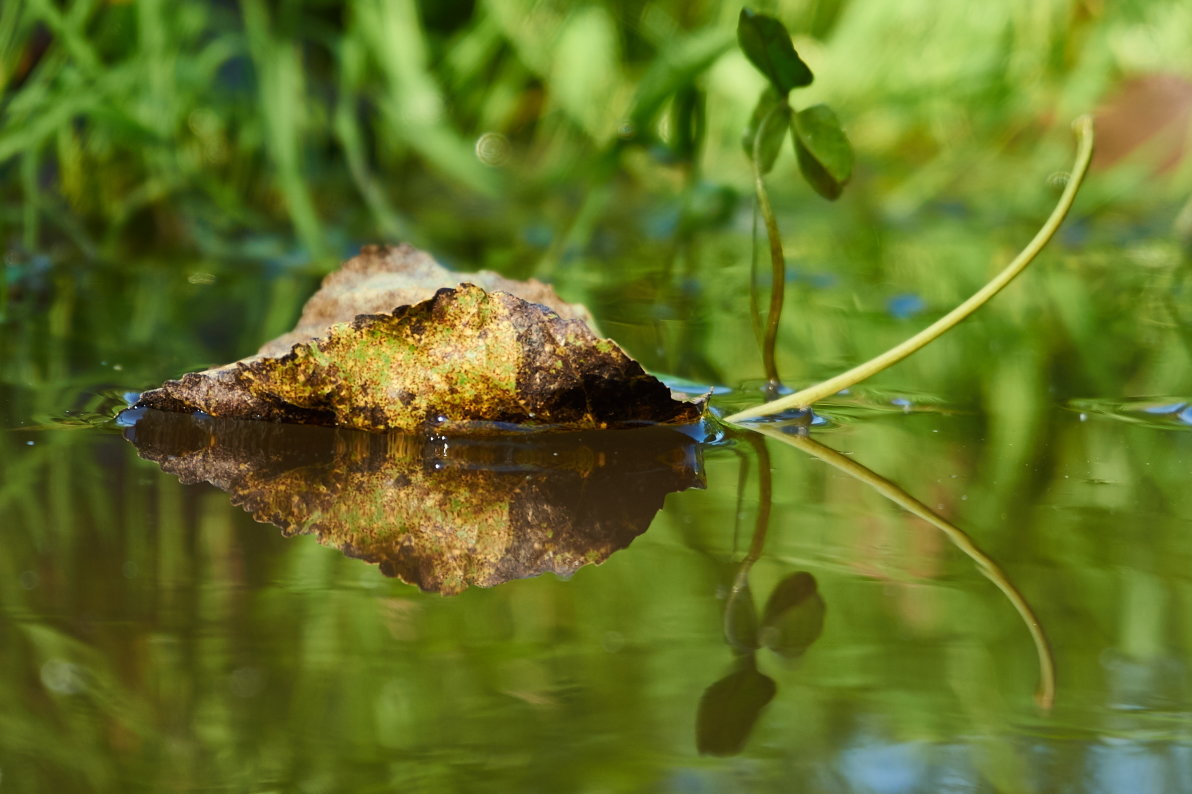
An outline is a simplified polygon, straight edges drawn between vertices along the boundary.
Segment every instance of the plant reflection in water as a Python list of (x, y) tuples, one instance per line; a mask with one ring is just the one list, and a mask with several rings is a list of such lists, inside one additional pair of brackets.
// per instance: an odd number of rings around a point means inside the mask
[[(186, 483), (207, 482), (225, 491), (257, 520), (278, 525), (286, 535), (311, 534), (348, 555), (378, 564), (383, 574), (447, 595), (549, 572), (566, 577), (583, 565), (600, 563), (646, 530), (669, 492), (703, 487), (702, 447), (707, 428), (693, 427), (684, 432), (666, 427), (584, 433), (521, 433), (475, 438), (411, 437), (147, 411), (126, 416), (126, 436), (142, 455)], [(703, 692), (696, 719), (697, 749), (708, 755), (732, 755), (742, 750), (756, 721), (778, 690), (774, 680), (760, 670), (758, 655), (764, 648), (789, 663), (800, 659), (822, 634), (827, 609), (812, 573), (791, 571), (773, 589), (759, 615), (749, 583), (750, 572), (763, 555), (770, 523), (773, 485), (767, 437), (796, 448), (861, 481), (912, 514), (935, 526), (997, 586), (1021, 617), (1035, 644), (1040, 672), (1036, 701), (1046, 711), (1055, 700), (1054, 666), (1048, 642), (1030, 606), (998, 566), (966, 534), (894, 484), (855, 461), (809, 438), (805, 422), (759, 424), (741, 438), (751, 445), (758, 464), (758, 510), (750, 547), (734, 569), (724, 609), (724, 636), (735, 657), (729, 672)]]
[(788, 575), (774, 587), (759, 618), (749, 584), (749, 572), (762, 556), (769, 527), (772, 502), (772, 477), (770, 457), (764, 438), (750, 433), (745, 437), (753, 446), (758, 462), (759, 506), (750, 548), (736, 569), (724, 609), (724, 635), (735, 656), (731, 672), (708, 687), (700, 701), (696, 724), (697, 747), (700, 753), (712, 755), (731, 755), (740, 752), (763, 708), (772, 700), (777, 688), (773, 680), (758, 670), (757, 653), (763, 646), (789, 662), (799, 659), (821, 634), (826, 610), (813, 575), (803, 571)]
[(760, 424), (753, 427), (760, 435), (750, 433), (743, 437), (753, 446), (758, 463), (759, 503), (751, 545), (736, 569), (724, 608), (724, 635), (735, 656), (731, 671), (706, 689), (700, 701), (696, 723), (696, 744), (700, 753), (712, 755), (735, 755), (743, 749), (754, 725), (776, 693), (776, 682), (758, 669), (757, 652), (765, 647), (789, 662), (799, 659), (821, 635), (827, 608), (813, 576), (804, 570), (787, 575), (774, 587), (759, 620), (749, 583), (749, 573), (763, 553), (769, 527), (773, 492), (770, 456), (763, 435), (803, 451), (866, 484), (883, 496), (943, 532), (1008, 599), (1029, 631), (1038, 657), (1039, 681), (1034, 700), (1046, 712), (1054, 705), (1056, 685), (1053, 654), (1042, 627), (1029, 604), (997, 564), (976, 545), (968, 535), (897, 486), (860, 463), (808, 437), (806, 420), (785, 424)]

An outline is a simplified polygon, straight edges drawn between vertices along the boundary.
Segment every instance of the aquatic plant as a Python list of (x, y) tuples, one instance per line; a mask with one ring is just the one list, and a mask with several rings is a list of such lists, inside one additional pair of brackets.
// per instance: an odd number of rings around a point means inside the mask
[[(801, 174), (818, 194), (831, 201), (839, 197), (853, 173), (853, 150), (834, 112), (822, 103), (797, 112), (789, 102), (789, 91), (812, 84), (813, 74), (794, 49), (789, 32), (780, 20), (745, 8), (741, 11), (738, 24), (738, 43), (749, 60), (769, 81), (757, 102), (743, 139), (745, 151), (751, 161), (758, 209), (765, 225), (772, 270), (770, 299), (762, 345), (767, 394), (773, 399), (782, 387), (774, 354), (785, 293), (785, 260), (781, 237), (763, 177), (771, 171), (789, 132)], [(957, 325), (1019, 275), (1047, 244), (1068, 212), (1091, 161), (1093, 137), (1091, 117), (1082, 117), (1073, 125), (1079, 139), (1077, 157), (1062, 197), (1044, 226), (1012, 262), (970, 298), (918, 334), (870, 360), (820, 384), (729, 416), (727, 421), (739, 421), (790, 410), (805, 409), (818, 400), (849, 387), (909, 356)], [(756, 306), (756, 281), (751, 279), (751, 292)]]
[(1052, 238), (1070, 209), (1091, 162), (1094, 138), (1092, 118), (1084, 115), (1072, 124), (1078, 139), (1077, 153), (1063, 193), (1048, 219), (1024, 249), (998, 274), (964, 302), (917, 334), (879, 355), (837, 376), (789, 395), (727, 416), (725, 421), (736, 422), (791, 410), (806, 409), (817, 401), (847, 388), (895, 364), (946, 333), (987, 302), (1027, 268)]
[[(827, 105), (818, 104), (797, 112), (791, 105), (789, 95), (792, 90), (810, 85), (814, 75), (797, 53), (786, 28), (778, 19), (744, 8), (740, 13), (737, 32), (739, 45), (748, 59), (767, 79), (768, 83), (758, 100), (742, 141), (746, 155), (751, 159), (757, 204), (766, 229), (771, 265), (770, 299), (762, 348), (768, 390), (772, 397), (781, 386), (775, 358), (776, 339), (785, 295), (785, 258), (777, 222), (763, 178), (771, 171), (789, 132), (800, 171), (806, 180), (818, 194), (829, 200), (837, 199), (853, 173), (853, 149), (834, 112)], [(756, 306), (756, 281), (751, 281), (751, 289)]]

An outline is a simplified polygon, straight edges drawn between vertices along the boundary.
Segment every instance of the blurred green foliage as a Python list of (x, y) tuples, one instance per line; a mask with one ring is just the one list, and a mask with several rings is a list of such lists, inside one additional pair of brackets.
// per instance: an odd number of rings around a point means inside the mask
[[(738, 145), (764, 81), (733, 43), (740, 6), (728, 3), (514, 0), (430, 3), (206, 2), (192, 3), (25, 0), (0, 7), (0, 225), (5, 251), (0, 317), (16, 295), (34, 311), (39, 289), (80, 301), (81, 311), (56, 310), (61, 333), (89, 347), (88, 331), (119, 316), (78, 297), (85, 282), (149, 277), (162, 300), (131, 306), (135, 335), (149, 346), (184, 344), (159, 330), (163, 308), (205, 293), (242, 319), (221, 333), (244, 332), (240, 342), (189, 349), (188, 362), (235, 357), (288, 326), (311, 280), (363, 243), (407, 238), (461, 269), (490, 267), (514, 276), (548, 275), (573, 299), (588, 301), (608, 331), (653, 369), (733, 384), (759, 373), (749, 304), (751, 177)], [(873, 0), (785, 1), (759, 5), (795, 32), (797, 48), (820, 78), (800, 93), (808, 103), (829, 97), (858, 152), (852, 188), (830, 211), (800, 182), (789, 146), (780, 152), (768, 183), (787, 253), (791, 296), (779, 338), (780, 368), (793, 383), (833, 374), (909, 335), (909, 318), (887, 309), (902, 294), (925, 320), (963, 299), (1030, 236), (1055, 199), (1057, 171), (1070, 161), (1069, 120), (1078, 113), (1127, 100), (1157, 74), (1176, 83), (1167, 105), (1187, 104), (1192, 58), (1181, 32), (1192, 28), (1192, 10), (1177, 0), (1106, 3), (1013, 0), (978, 10), (920, 0), (890, 4)], [(1071, 396), (1129, 396), (1178, 392), (1187, 369), (1186, 243), (1172, 229), (1192, 230), (1192, 158), (1167, 162), (1188, 129), (1132, 128), (1119, 122), (1100, 129), (1101, 160), (1062, 236), (1030, 275), (1034, 288), (1009, 292), (971, 324), (970, 341), (904, 364), (897, 380), (970, 402), (996, 401), (999, 363), (969, 377), (970, 345), (1035, 356), (1036, 388)], [(248, 261), (269, 277), (268, 296), (234, 286), (233, 269)], [(5, 339), (18, 359), (32, 355), (21, 344), (48, 345), (26, 329)], [(1135, 321), (1138, 306), (1153, 308), (1145, 325)], [(1106, 333), (1132, 344), (1098, 345)]]
[[(511, 271), (552, 270), (564, 255), (596, 246), (602, 224), (617, 225), (617, 209), (665, 199), (700, 182), (737, 192), (750, 183), (735, 148), (762, 80), (731, 45), (739, 5), (709, 0), (693, 3), (616, 0), (578, 4), (546, 0), (452, 0), (448, 2), (213, 2), (17, 0), (0, 9), (0, 210), (7, 248), (118, 258), (148, 250), (192, 251), (225, 256), (296, 255), (326, 270), (357, 242), (404, 238), (450, 256)], [(1032, 210), (1047, 203), (1041, 178), (1060, 161), (1066, 121), (1108, 97), (1125, 77), (1159, 72), (1192, 75), (1192, 53), (1185, 45), (1192, 12), (1179, 0), (1004, 2), (978, 10), (920, 0), (781, 0), (758, 8), (783, 20), (821, 79), (805, 92), (809, 101), (830, 97), (859, 152), (864, 210), (906, 216), (930, 201), (948, 200), (987, 210)], [(686, 200), (683, 207), (698, 226), (724, 220), (723, 210)], [(1167, 190), (1154, 185), (1128, 199), (1145, 213)], [(1119, 202), (1142, 173), (1106, 192)], [(797, 189), (781, 211), (798, 212), (805, 197)], [(1004, 190), (1008, 171), (1030, 189)]]

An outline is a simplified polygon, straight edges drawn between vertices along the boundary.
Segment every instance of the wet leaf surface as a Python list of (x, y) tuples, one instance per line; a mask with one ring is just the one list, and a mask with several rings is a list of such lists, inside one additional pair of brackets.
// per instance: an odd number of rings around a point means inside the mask
[[(365, 313), (398, 300), (416, 300), (446, 273), (449, 281), (475, 277), (443, 272), (426, 276), (416, 267), (413, 276), (391, 267), (394, 250), (408, 253), (413, 249), (369, 249), (345, 266), (345, 276), (333, 274), (307, 306), (295, 332), (265, 345), (261, 354), (215, 369), (189, 374), (142, 394), (138, 405), (175, 412), (199, 411), (217, 417), (344, 427), (376, 432), (497, 432), (515, 426), (589, 430), (656, 423), (685, 424), (699, 421), (705, 401), (678, 399), (610, 340), (596, 337), (584, 319), (584, 309), (562, 303), (549, 289), (534, 281), (518, 286), (530, 299), (468, 283), (439, 289), (428, 298), (383, 313)], [(501, 290), (512, 284), (498, 277), (491, 282)], [(555, 302), (557, 310), (535, 300)]]
[(667, 426), (582, 433), (521, 434), (450, 439), (255, 422), (137, 409), (124, 419), (136, 422), (124, 433), (141, 455), (186, 483), (207, 482), (231, 494), (232, 502), (260, 521), (278, 525), (286, 535), (313, 534), (324, 544), (380, 566), (381, 571), (424, 589), (452, 595), (472, 586), (486, 587), (547, 572), (566, 576), (586, 564), (599, 563), (646, 530), (669, 492), (704, 486), (698, 441)]

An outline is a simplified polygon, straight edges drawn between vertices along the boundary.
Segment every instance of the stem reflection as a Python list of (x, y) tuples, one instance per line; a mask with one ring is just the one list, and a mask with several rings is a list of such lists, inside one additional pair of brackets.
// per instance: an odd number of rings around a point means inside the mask
[(1011, 582), (995, 561), (982, 551), (966, 533), (949, 522), (894, 483), (844, 455), (808, 437), (805, 433), (790, 434), (775, 426), (757, 425), (750, 428), (802, 451), (863, 482), (894, 503), (940, 530), (960, 551), (974, 561), (978, 568), (1005, 596), (1022, 619), (1032, 639), (1037, 655), (1040, 674), (1034, 700), (1042, 710), (1049, 711), (1054, 704), (1056, 685), (1053, 653), (1041, 623), (1022, 594)]

